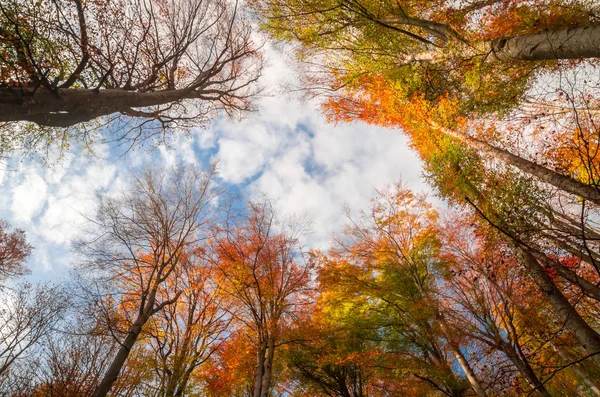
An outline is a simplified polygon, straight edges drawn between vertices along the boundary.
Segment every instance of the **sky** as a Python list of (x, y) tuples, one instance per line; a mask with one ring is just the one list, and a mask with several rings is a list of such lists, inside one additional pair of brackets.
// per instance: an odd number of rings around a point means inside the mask
[[(429, 191), (422, 179), (422, 167), (416, 156), (408, 147), (406, 139), (399, 130), (385, 129), (360, 123), (334, 125), (326, 122), (315, 101), (305, 102), (294, 96), (273, 94), (257, 99), (258, 112), (246, 114), (241, 121), (222, 117), (202, 128), (193, 129), (187, 137), (180, 134), (171, 138), (169, 147), (136, 149), (122, 158), (111, 148), (98, 144), (93, 155), (75, 147), (63, 160), (48, 167), (36, 159), (14, 154), (0, 171), (0, 218), (25, 231), (34, 251), (28, 262), (31, 274), (28, 278), (34, 281), (58, 281), (66, 276), (75, 259), (71, 252), (71, 242), (82, 236), (87, 220), (93, 213), (97, 194), (111, 194), (126, 189), (131, 172), (146, 165), (169, 167), (182, 164), (195, 164), (201, 167), (218, 160), (220, 182), (229, 190), (254, 199), (264, 194), (274, 202), (274, 209), (279, 216), (291, 215), (305, 216), (312, 221), (310, 234), (304, 243), (312, 248), (326, 249), (332, 236), (345, 222), (344, 205), (356, 210), (366, 209), (369, 199), (374, 196), (376, 190), (401, 180), (407, 187), (420, 192)], [(266, 87), (278, 87), (294, 78), (293, 68), (283, 51), (267, 43), (264, 54), (269, 63), (259, 83)]]

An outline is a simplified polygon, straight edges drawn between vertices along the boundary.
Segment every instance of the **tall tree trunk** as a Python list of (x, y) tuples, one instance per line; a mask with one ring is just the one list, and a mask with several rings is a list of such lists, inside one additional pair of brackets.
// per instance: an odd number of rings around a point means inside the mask
[(583, 347), (588, 354), (594, 354), (593, 358), (600, 366), (600, 336), (579, 314), (555, 284), (550, 276), (534, 256), (524, 248), (519, 246), (517, 249), (530, 276), (541, 290), (543, 295), (553, 308), (556, 314), (564, 324), (575, 336), (580, 345)]
[[(176, 392), (182, 378), (185, 374), (185, 370), (183, 367), (185, 364), (185, 356), (177, 354), (173, 360), (172, 370), (165, 385), (162, 387), (166, 386), (164, 390), (164, 397), (172, 397), (176, 395)], [(184, 350), (186, 345), (184, 344)]]
[(194, 366), (190, 366), (186, 371), (178, 385), (174, 397), (183, 397), (188, 383), (190, 378), (193, 371), (196, 367)]
[(153, 313), (154, 307), (156, 301), (157, 285), (150, 292), (147, 297), (146, 302), (135, 321), (130, 328), (124, 342), (120, 344), (121, 347), (99, 385), (94, 392), (93, 397), (105, 397), (109, 392), (112, 386), (117, 379), (120, 372), (138, 337), (141, 332), (143, 327)]
[(511, 345), (501, 340), (499, 344), (500, 349), (502, 350), (515, 366), (519, 372), (537, 394), (542, 397), (551, 397), (551, 396), (543, 384), (533, 370), (527, 360), (522, 359)]
[(499, 148), (455, 130), (444, 127), (432, 121), (432, 127), (451, 137), (457, 139), (473, 149), (482, 152), (502, 161), (509, 165), (513, 166), (528, 174), (536, 177), (542, 181), (547, 183), (573, 195), (584, 198), (600, 206), (600, 191), (593, 186), (586, 184), (568, 176), (563, 175), (519, 156), (515, 155), (504, 149)]
[(496, 60), (503, 61), (532, 61), (600, 57), (600, 24), (595, 24), (582, 27), (558, 30), (548, 30), (537, 33), (496, 39), (489, 44), (491, 53)]
[(125, 341), (122, 343), (120, 348), (100, 383), (93, 393), (93, 397), (105, 397), (109, 392), (112, 386), (117, 379), (120, 372), (126, 360), (140, 333), (145, 322), (145, 321), (140, 315), (136, 320), (129, 330)]
[(589, 297), (600, 301), (600, 287), (597, 285), (581, 277), (573, 270), (550, 258), (545, 254), (536, 250), (535, 251), (531, 250), (533, 255), (546, 266), (556, 271), (562, 278), (581, 289), (584, 294)]
[(201, 98), (202, 94), (193, 90), (168, 90), (152, 92), (141, 92), (118, 89), (59, 89), (55, 92), (44, 88), (38, 88), (37, 90), (22, 88), (17, 89), (0, 88), (0, 121), (4, 122), (19, 121), (31, 121), (40, 125), (58, 127), (67, 127), (99, 117), (119, 112), (128, 113), (133, 108), (140, 108), (154, 106), (178, 101), (188, 98)]
[[(596, 383), (590, 379), (588, 375), (580, 368), (579, 364), (576, 364), (571, 366), (571, 367), (579, 378), (588, 386), (590, 390), (598, 396), (600, 396), (600, 389)], [(566, 364), (570, 363), (572, 361), (569, 357), (560, 346), (558, 346), (553, 343), (550, 344), (553, 348), (559, 355)]]
[(468, 380), (476, 394), (480, 397), (487, 397), (486, 393), (478, 379), (475, 373), (469, 364), (466, 358), (461, 351), (459, 347), (451, 343), (451, 347), (456, 359), (461, 367), (465, 373)]
[(268, 397), (271, 382), (272, 372), (272, 367), (274, 358), (275, 342), (275, 338), (271, 335), (268, 342), (268, 348), (266, 358), (264, 364), (264, 372), (262, 381), (261, 386), (261, 392), (260, 397)]
[(261, 397), (262, 385), (263, 378), (265, 365), (266, 353), (267, 346), (266, 341), (260, 340), (257, 353), (257, 357), (255, 379), (253, 391), (253, 397)]
[(460, 349), (460, 347), (454, 340), (450, 334), (447, 324), (442, 314), (438, 313), (437, 317), (442, 331), (445, 335), (446, 339), (448, 342), (457, 361), (464, 372), (472, 388), (479, 397), (488, 397), (480, 382), (465, 356)]

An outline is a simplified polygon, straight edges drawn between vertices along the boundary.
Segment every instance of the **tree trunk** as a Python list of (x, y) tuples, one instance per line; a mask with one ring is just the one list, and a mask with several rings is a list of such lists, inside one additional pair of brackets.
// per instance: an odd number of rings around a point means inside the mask
[(558, 288), (552, 279), (538, 261), (532, 254), (522, 247), (518, 247), (517, 249), (530, 276), (541, 290), (542, 293), (553, 308), (557, 316), (564, 324), (575, 336), (579, 343), (585, 350), (589, 354), (594, 354), (593, 359), (600, 365), (600, 335), (590, 327), (590, 326), (579, 314)]
[(600, 24), (595, 24), (582, 27), (558, 30), (548, 30), (537, 33), (496, 39), (489, 44), (491, 53), (496, 60), (503, 61), (533, 61), (580, 58), (593, 58), (600, 57)]
[(442, 314), (438, 313), (437, 318), (439, 322), (441, 330), (442, 330), (460, 366), (465, 373), (468, 380), (471, 386), (475, 392), (479, 397), (487, 397), (486, 393), (475, 373), (471, 367), (468, 361), (460, 349), (460, 346), (456, 343), (454, 341), (450, 335), (446, 322)]
[(502, 340), (499, 344), (500, 349), (502, 350), (515, 366), (521, 375), (534, 390), (539, 395), (543, 397), (551, 397), (551, 396), (533, 370), (528, 362), (520, 357), (513, 347)]
[(531, 253), (546, 266), (554, 270), (564, 279), (574, 285), (580, 288), (583, 294), (589, 297), (600, 301), (600, 287), (597, 285), (581, 277), (573, 270), (548, 257), (548, 256), (538, 251)]
[[(579, 378), (589, 387), (592, 392), (598, 396), (600, 396), (600, 389), (595, 382), (591, 380), (587, 374), (581, 370), (579, 364), (576, 364), (571, 366), (571, 367)], [(561, 347), (554, 345), (556, 344), (550, 343), (553, 348), (559, 355), (566, 364), (568, 364), (572, 361), (569, 357), (563, 350)]]
[(261, 397), (262, 384), (263, 378), (265, 361), (266, 351), (266, 343), (262, 339), (259, 343), (257, 354), (257, 360), (255, 378), (254, 386), (253, 391), (253, 397)]
[(183, 376), (177, 387), (177, 389), (174, 395), (174, 397), (183, 397), (189, 381), (191, 375), (193, 371), (196, 367), (195, 366), (193, 367), (189, 367), (188, 369)]
[(584, 198), (600, 206), (600, 191), (593, 186), (586, 184), (568, 176), (563, 175), (519, 156), (515, 155), (504, 149), (499, 148), (455, 130), (449, 129), (432, 122), (431, 124), (433, 128), (464, 143), (473, 149), (484, 153), (515, 167), (528, 174), (534, 176), (543, 181), (573, 195)]
[(467, 360), (463, 354), (458, 347), (451, 343), (451, 347), (456, 358), (459, 364), (465, 373), (468, 380), (476, 394), (480, 397), (487, 397), (486, 393), (473, 370), (470, 366)]
[(117, 379), (120, 372), (126, 360), (140, 333), (145, 322), (141, 317), (138, 317), (130, 329), (126, 338), (124, 341), (99, 385), (93, 393), (93, 397), (105, 397), (109, 392), (113, 384)]
[(263, 378), (261, 384), (261, 392), (260, 397), (268, 397), (271, 382), (272, 372), (272, 368), (274, 357), (275, 343), (274, 336), (269, 338), (267, 354), (264, 364), (264, 371)]
[(188, 98), (201, 98), (201, 93), (191, 90), (168, 90), (153, 92), (141, 92), (118, 89), (59, 89), (55, 92), (44, 88), (32, 89), (20, 88), (16, 89), (2, 88), (0, 92), (0, 122), (23, 121), (31, 121), (43, 126), (62, 127), (67, 127), (99, 117), (119, 112), (127, 112), (134, 108), (140, 108), (154, 106), (178, 101)]

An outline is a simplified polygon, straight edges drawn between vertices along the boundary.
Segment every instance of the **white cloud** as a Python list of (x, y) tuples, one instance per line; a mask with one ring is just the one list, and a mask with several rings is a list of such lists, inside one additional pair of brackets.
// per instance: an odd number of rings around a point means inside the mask
[[(171, 141), (169, 151), (162, 147), (155, 151), (135, 150), (122, 159), (115, 160), (106, 153), (106, 146), (101, 146), (97, 152), (105, 157), (95, 158), (83, 151), (67, 155), (60, 165), (47, 169), (31, 161), (20, 162), (16, 157), (12, 163), (18, 172), (0, 173), (0, 217), (26, 230), (29, 239), (36, 248), (30, 265), (37, 279), (57, 277), (67, 268), (70, 260), (69, 242), (79, 236), (84, 220), (83, 214), (91, 217), (94, 206), (94, 194), (98, 189), (112, 195), (126, 188), (127, 180), (124, 176), (131, 170), (149, 164), (169, 167), (181, 163), (206, 164), (209, 159), (198, 156), (210, 156), (220, 162), (220, 176), (226, 182), (239, 185), (245, 194), (257, 197), (263, 193), (271, 198), (279, 214), (306, 215), (313, 220), (314, 233), (307, 242), (325, 248), (331, 235), (344, 221), (344, 203), (355, 209), (364, 208), (376, 189), (402, 178), (412, 189), (423, 190), (424, 186), (420, 178), (420, 163), (408, 148), (401, 132), (361, 124), (327, 124), (314, 103), (303, 104), (293, 99), (279, 96), (262, 98), (258, 103), (259, 111), (248, 115), (240, 123), (222, 117), (206, 128), (192, 129), (189, 138), (179, 134)], [(282, 55), (267, 47), (271, 66), (264, 73), (263, 85), (271, 87), (278, 81), (294, 78)]]
[(15, 187), (12, 193), (12, 202), (11, 209), (16, 219), (20, 221), (30, 220), (39, 213), (42, 207), (45, 202), (47, 190), (47, 185), (44, 179), (36, 173), (27, 173), (24, 177), (22, 183)]

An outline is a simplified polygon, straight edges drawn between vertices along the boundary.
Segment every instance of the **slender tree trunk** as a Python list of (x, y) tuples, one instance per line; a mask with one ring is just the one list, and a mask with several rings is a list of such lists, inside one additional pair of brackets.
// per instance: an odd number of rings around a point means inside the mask
[(458, 363), (465, 373), (468, 380), (471, 386), (475, 392), (479, 397), (487, 397), (486, 393), (475, 373), (470, 365), (468, 361), (460, 349), (460, 346), (456, 343), (455, 343), (450, 334), (445, 320), (443, 316), (438, 313), (437, 317), (441, 328), (456, 358)]
[(176, 356), (173, 362), (172, 371), (168, 378), (164, 394), (165, 397), (174, 397), (179, 383), (181, 379), (184, 375), (183, 369), (181, 367), (183, 364), (182, 359), (180, 359), (180, 356)]
[(579, 314), (563, 294), (546, 271), (532, 254), (522, 247), (518, 247), (517, 249), (530, 276), (541, 290), (543, 295), (553, 308), (556, 314), (565, 325), (575, 336), (579, 343), (585, 350), (589, 354), (594, 354), (593, 359), (600, 365), (600, 336)]
[[(600, 389), (596, 383), (590, 379), (588, 375), (580, 368), (579, 364), (576, 364), (569, 367), (573, 369), (576, 374), (589, 388), (592, 392), (598, 396), (600, 396)], [(553, 348), (559, 355), (566, 364), (570, 363), (572, 361), (562, 348), (552, 343), (550, 344)]]
[(600, 191), (593, 186), (586, 184), (568, 176), (563, 175), (519, 156), (515, 155), (504, 149), (499, 148), (455, 130), (448, 129), (432, 121), (431, 125), (436, 129), (447, 135), (457, 139), (473, 149), (482, 152), (502, 161), (509, 165), (513, 166), (530, 175), (534, 176), (543, 181), (573, 195), (584, 198), (600, 206)]
[(185, 373), (182, 378), (177, 387), (176, 393), (173, 395), (176, 397), (183, 397), (192, 372), (196, 367), (190, 367)]
[(582, 27), (558, 30), (548, 30), (537, 33), (497, 39), (489, 43), (490, 51), (494, 58), (500, 61), (535, 61), (546, 60), (600, 57), (600, 24), (595, 24)]
[(267, 347), (265, 342), (261, 340), (258, 347), (256, 369), (254, 386), (253, 391), (253, 397), (261, 397), (262, 385), (264, 370), (266, 355), (266, 349)]
[(533, 370), (528, 362), (520, 357), (513, 347), (502, 340), (499, 345), (501, 349), (515, 366), (521, 375), (537, 393), (540, 397), (552, 397)]
[(128, 332), (126, 339), (125, 339), (102, 380), (94, 392), (92, 397), (105, 397), (109, 392), (112, 386), (117, 379), (120, 372), (125, 362), (141, 331), (145, 321), (142, 317), (138, 317)]
[(476, 375), (458, 346), (451, 344), (451, 347), (456, 358), (459, 364), (465, 373), (468, 380), (476, 394), (480, 397), (487, 397), (487, 395)]
[(554, 270), (563, 278), (567, 281), (576, 286), (579, 287), (584, 294), (589, 297), (600, 301), (600, 287), (597, 285), (581, 277), (573, 270), (548, 257), (548, 256), (538, 251), (532, 253), (535, 257), (548, 267)]
[(264, 370), (263, 378), (261, 384), (261, 392), (260, 397), (268, 397), (271, 382), (272, 372), (272, 367), (274, 358), (275, 344), (275, 337), (271, 336), (268, 342), (268, 348), (266, 358), (264, 364), (265, 369)]

